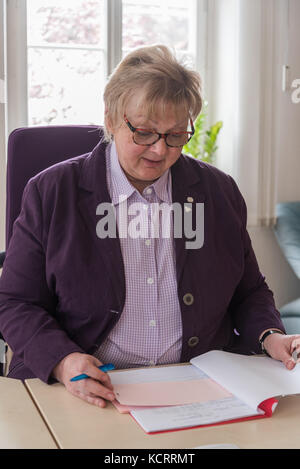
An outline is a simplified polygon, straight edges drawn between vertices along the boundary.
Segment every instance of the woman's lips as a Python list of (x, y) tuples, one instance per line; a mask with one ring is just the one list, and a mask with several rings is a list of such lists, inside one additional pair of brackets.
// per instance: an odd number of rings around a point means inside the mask
[(159, 166), (162, 162), (164, 160), (153, 160), (145, 158), (143, 158), (145, 162), (147, 165), (155, 167), (155, 166)]

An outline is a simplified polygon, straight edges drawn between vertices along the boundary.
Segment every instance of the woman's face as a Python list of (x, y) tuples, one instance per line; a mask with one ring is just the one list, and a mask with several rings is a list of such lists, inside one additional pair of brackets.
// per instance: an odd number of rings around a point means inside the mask
[[(124, 120), (121, 125), (116, 128), (110, 128), (111, 132), (113, 133), (120, 164), (125, 173), (132, 184), (139, 189), (151, 184), (155, 180), (159, 178), (162, 174), (176, 162), (181, 153), (182, 147), (171, 147), (167, 146), (163, 137), (154, 144), (150, 146), (145, 146), (137, 145), (133, 140), (133, 134)], [(137, 99), (132, 99), (129, 103), (126, 109), (126, 116), (131, 125), (136, 128), (150, 129), (162, 134), (187, 130), (189, 119), (188, 115), (176, 116), (172, 105), (166, 106), (163, 115), (159, 114), (151, 118), (147, 118), (142, 106), (136, 106)]]

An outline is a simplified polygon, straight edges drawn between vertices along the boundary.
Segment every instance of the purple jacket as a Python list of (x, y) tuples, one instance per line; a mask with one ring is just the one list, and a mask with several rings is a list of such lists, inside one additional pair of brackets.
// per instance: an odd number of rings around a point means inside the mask
[[(24, 191), (21, 213), (15, 223), (0, 282), (0, 330), (14, 353), (10, 368), (9, 377), (22, 379), (36, 377), (46, 382), (52, 382), (51, 373), (55, 365), (66, 355), (75, 351), (93, 354), (120, 318), (125, 300), (125, 279), (119, 238), (99, 239), (95, 229), (100, 216), (95, 213), (100, 202), (110, 202), (106, 179), (105, 154), (106, 144), (100, 142), (88, 156), (81, 156), (58, 164), (40, 173), (29, 181)], [(185, 249), (185, 237), (175, 239), (178, 292), (182, 315), (183, 331), (181, 361), (185, 362), (198, 355), (215, 348), (246, 353), (260, 353), (258, 338), (262, 331), (269, 328), (284, 329), (274, 303), (273, 296), (259, 270), (246, 227), (246, 205), (233, 179), (212, 166), (182, 155), (171, 169), (173, 193), (173, 202), (185, 203), (188, 197), (193, 197), (193, 204), (204, 202), (204, 245), (199, 249)]]

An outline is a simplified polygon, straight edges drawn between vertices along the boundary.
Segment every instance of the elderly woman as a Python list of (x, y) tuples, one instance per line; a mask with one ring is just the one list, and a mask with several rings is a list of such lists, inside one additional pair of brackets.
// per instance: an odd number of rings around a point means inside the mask
[[(95, 405), (104, 406), (106, 400), (114, 400), (114, 394), (108, 375), (97, 368), (101, 363), (113, 362), (116, 368), (147, 366), (188, 361), (192, 357), (213, 349), (220, 349), (248, 354), (261, 353), (262, 349), (291, 369), (296, 365), (292, 357), (295, 337), (286, 335), (271, 292), (259, 270), (246, 227), (246, 206), (234, 180), (214, 167), (181, 154), (182, 148), (193, 135), (193, 121), (201, 110), (201, 88), (198, 73), (185, 68), (164, 45), (140, 48), (129, 54), (115, 70), (105, 89), (105, 136), (87, 157), (80, 156), (49, 168), (30, 180), (25, 189), (21, 212), (15, 224), (0, 283), (0, 329), (14, 353), (9, 372), (9, 377), (22, 379), (36, 377), (48, 383), (58, 380), (72, 393)], [(171, 209), (169, 236), (163, 235), (160, 216), (152, 207), (160, 208), (163, 204)], [(188, 215), (193, 228), (188, 234), (181, 229)], [(88, 379), (72, 382), (71, 378), (82, 373), (88, 374)], [(192, 243), (190, 233), (200, 233), (201, 242)], [(146, 224), (155, 230), (146, 230)]]

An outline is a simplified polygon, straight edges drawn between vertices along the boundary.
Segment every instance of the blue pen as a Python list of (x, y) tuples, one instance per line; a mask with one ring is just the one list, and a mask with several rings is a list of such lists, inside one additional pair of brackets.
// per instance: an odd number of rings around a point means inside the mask
[[(110, 371), (115, 369), (113, 368), (115, 368), (113, 364), (109, 363), (109, 364), (102, 365), (98, 367), (101, 371), (105, 372)], [(72, 382), (81, 380), (89, 378), (89, 376), (85, 374), (80, 374), (82, 375), (78, 375), (70, 379)]]

